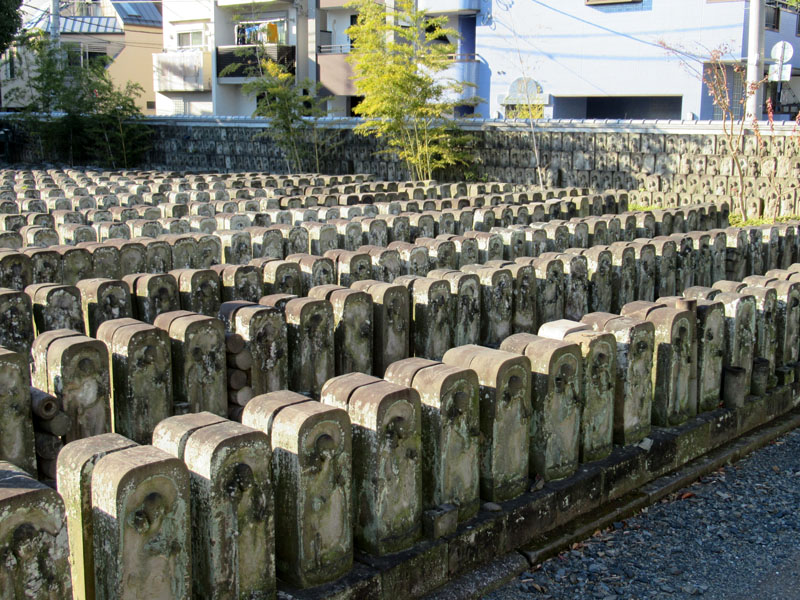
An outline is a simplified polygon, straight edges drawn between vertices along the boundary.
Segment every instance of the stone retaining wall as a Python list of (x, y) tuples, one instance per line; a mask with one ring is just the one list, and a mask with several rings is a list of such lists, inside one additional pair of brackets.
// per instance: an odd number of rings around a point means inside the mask
[[(536, 123), (539, 163), (544, 169), (546, 185), (588, 187), (594, 190), (622, 189), (686, 195), (698, 194), (737, 195), (739, 180), (726, 148), (727, 140), (720, 123), (557, 121)], [(259, 135), (268, 131), (262, 121), (250, 119), (222, 119), (160, 118), (151, 120), (154, 129), (153, 146), (147, 162), (153, 168), (170, 169), (284, 172), (285, 166), (281, 152), (269, 139)], [(495, 181), (531, 184), (539, 182), (530, 126), (520, 122), (480, 121), (463, 125), (470, 135), (469, 149), (475, 154), (474, 163), (467, 168), (479, 178)], [(793, 213), (798, 213), (794, 191), (800, 168), (800, 146), (794, 125), (777, 124), (772, 132), (766, 122), (760, 125), (761, 135), (745, 134), (743, 145), (744, 189), (763, 198), (789, 194)], [(383, 180), (402, 180), (409, 177), (404, 165), (386, 154), (375, 154), (380, 149), (374, 140), (353, 135), (351, 128), (358, 121), (344, 120), (332, 124), (340, 133), (336, 141), (338, 145), (321, 166), (324, 173), (373, 173)], [(454, 171), (443, 178), (460, 179), (462, 174)]]

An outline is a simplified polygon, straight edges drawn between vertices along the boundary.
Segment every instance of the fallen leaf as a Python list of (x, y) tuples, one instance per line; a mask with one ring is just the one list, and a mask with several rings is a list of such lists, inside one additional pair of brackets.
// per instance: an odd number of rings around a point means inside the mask
[(695, 497), (695, 494), (691, 492), (686, 492), (680, 495), (680, 499), (683, 500), (690, 498)]

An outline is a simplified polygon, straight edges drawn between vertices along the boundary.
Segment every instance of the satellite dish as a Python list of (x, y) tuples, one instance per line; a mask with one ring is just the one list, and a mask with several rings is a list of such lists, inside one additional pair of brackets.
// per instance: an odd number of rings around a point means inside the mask
[(773, 46), (770, 53), (771, 58), (774, 60), (782, 63), (787, 62), (792, 58), (794, 51), (792, 45), (785, 41), (780, 41)]

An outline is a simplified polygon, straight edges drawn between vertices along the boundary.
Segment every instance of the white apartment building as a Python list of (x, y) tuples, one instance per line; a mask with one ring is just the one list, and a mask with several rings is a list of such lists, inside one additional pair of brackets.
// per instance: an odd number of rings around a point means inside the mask
[[(782, 0), (423, 0), (418, 0), (418, 7), (449, 18), (449, 26), (459, 32), (456, 55), (447, 76), (472, 84), (463, 93), (464, 99), (479, 98), (476, 112), (484, 118), (508, 118), (532, 91), (546, 118), (664, 119), (705, 119), (720, 118), (700, 77), (711, 49), (726, 47), (729, 64), (746, 62), (750, 2), (765, 2), (766, 14), (761, 44), (765, 55), (764, 74), (770, 66), (769, 51), (778, 41), (786, 41), (794, 50), (794, 63), (800, 63), (800, 17)], [(223, 70), (244, 60), (240, 54), (257, 40), (264, 41), (272, 59), (287, 65), (301, 80), (308, 78), (321, 84), (331, 115), (349, 116), (358, 100), (347, 58), (351, 44), (345, 32), (357, 16), (344, 0), (306, 0), (254, 2), (243, 0), (163, 0), (164, 53), (154, 56), (157, 115), (177, 114), (249, 116), (255, 111), (256, 99), (242, 95), (243, 74)], [(800, 77), (795, 77), (778, 92), (776, 83), (766, 90), (789, 118), (800, 109)], [(731, 72), (732, 94), (741, 97), (742, 87)], [(474, 112), (466, 106), (460, 113)]]
[[(242, 94), (242, 85), (246, 80), (241, 70), (229, 65), (245, 64), (247, 51), (256, 41), (263, 42), (271, 58), (289, 67), (299, 81), (307, 78), (322, 85), (322, 93), (329, 96), (328, 108), (331, 115), (348, 116), (358, 99), (352, 79), (352, 70), (346, 59), (350, 49), (350, 41), (345, 32), (355, 20), (356, 13), (346, 6), (349, 0), (308, 0), (253, 2), (242, 0), (163, 0), (163, 29), (164, 51), (153, 58), (156, 115), (184, 115), (250, 116), (256, 108), (256, 99)], [(477, 61), (474, 51), (475, 18), (481, 0), (421, 0), (419, 4), (434, 14), (448, 14), (455, 29), (471, 28), (471, 36), (463, 34), (450, 76), (477, 84)], [(477, 87), (469, 87), (464, 94), (465, 98), (473, 96)]]

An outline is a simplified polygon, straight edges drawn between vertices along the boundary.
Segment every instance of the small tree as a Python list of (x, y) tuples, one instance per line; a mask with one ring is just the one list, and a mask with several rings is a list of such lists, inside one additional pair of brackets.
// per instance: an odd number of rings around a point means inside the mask
[[(681, 50), (668, 46), (663, 40), (660, 45), (679, 59), (684, 68), (691, 73), (698, 74), (705, 85), (714, 105), (719, 112), (725, 141), (724, 147), (718, 149), (720, 154), (726, 155), (732, 160), (733, 168), (738, 180), (738, 188), (735, 202), (732, 211), (739, 214), (745, 219), (762, 217), (761, 210), (756, 214), (748, 215), (744, 184), (746, 159), (744, 155), (744, 137), (748, 130), (744, 112), (748, 99), (755, 95), (768, 78), (748, 84), (745, 79), (745, 67), (738, 62), (726, 60), (732, 58), (728, 48), (724, 46), (709, 51), (701, 72), (689, 61), (698, 59)], [(743, 90), (740, 99), (733, 99), (733, 78), (739, 78)], [(753, 125), (757, 130), (757, 121), (753, 120)]]
[[(321, 171), (321, 162), (323, 151), (331, 146), (331, 135), (322, 131), (315, 120), (325, 114), (324, 101), (318, 94), (319, 85), (305, 79), (298, 87), (295, 77), (281, 65), (265, 58), (261, 58), (261, 76), (243, 84), (243, 92), (258, 97), (257, 108), (253, 115), (270, 118), (270, 127), (265, 135), (273, 139), (284, 152), (288, 172), (299, 172), (307, 170)], [(314, 90), (313, 95), (307, 90)]]
[(101, 62), (91, 66), (93, 89), (95, 94), (92, 113), (85, 117), (87, 133), (95, 140), (91, 148), (96, 160), (113, 168), (121, 167), (125, 168), (139, 163), (149, 146), (150, 128), (143, 123), (143, 116), (135, 101), (142, 95), (143, 89), (139, 84), (128, 81), (122, 89), (114, 85)]
[(2, 54), (12, 43), (16, 34), (22, 23), (19, 9), (22, 3), (21, 0), (0, 0), (0, 54)]
[(270, 128), (265, 132), (256, 135), (271, 138), (283, 151), (288, 173), (310, 170), (321, 173), (322, 155), (336, 147), (336, 132), (320, 127), (317, 119), (325, 115), (325, 100), (319, 94), (320, 85), (307, 79), (298, 84), (295, 76), (282, 65), (270, 59), (263, 43), (238, 51), (244, 60), (226, 67), (222, 72), (222, 76), (243, 72), (249, 79), (242, 86), (243, 93), (257, 98), (257, 106), (253, 116), (270, 118)]
[(347, 5), (358, 10), (357, 23), (347, 30), (353, 46), (348, 60), (353, 67), (356, 89), (365, 99), (353, 109), (366, 120), (355, 128), (355, 133), (384, 140), (388, 148), (385, 152), (393, 153), (405, 162), (411, 175), (418, 179), (431, 179), (438, 170), (466, 162), (465, 154), (459, 149), (459, 131), (451, 118), (456, 107), (466, 102), (455, 99), (464, 91), (465, 83), (443, 78), (443, 72), (450, 67), (455, 47), (448, 41), (458, 36), (457, 32), (447, 27), (446, 17), (429, 17), (425, 11), (417, 10), (415, 0), (396, 0), (393, 8), (371, 0), (356, 0)]
[(246, 94), (257, 96), (258, 100), (254, 116), (267, 117), (271, 119), (269, 136), (283, 149), (289, 173), (301, 170), (306, 158), (302, 142), (309, 124), (302, 118), (308, 115), (307, 103), (311, 99), (306, 93), (295, 86), (295, 77), (276, 63), (265, 59), (261, 59), (263, 72), (260, 77), (244, 84), (242, 89)]
[[(732, 93), (728, 66), (723, 60), (725, 53), (724, 49), (715, 49), (710, 54), (709, 61), (703, 73), (703, 80), (715, 105), (720, 111), (725, 142), (724, 152), (732, 159), (733, 167), (738, 179), (738, 207), (734, 210), (739, 212), (744, 218), (748, 218), (744, 186), (743, 148), (744, 144), (745, 126), (744, 109), (748, 99), (757, 93), (758, 89), (767, 79), (748, 84), (745, 80), (745, 70), (743, 66), (737, 63), (731, 67), (731, 73), (742, 80), (743, 90), (742, 96), (738, 101), (738, 106), (731, 97)], [(759, 213), (749, 217), (762, 217)]]
[(40, 156), (45, 159), (56, 156), (63, 157), (71, 164), (93, 161), (116, 168), (131, 166), (139, 161), (148, 147), (149, 128), (141, 122), (142, 115), (135, 102), (144, 90), (137, 84), (129, 82), (122, 88), (115, 87), (107, 70), (110, 58), (102, 57), (88, 61), (80, 60), (79, 50), (68, 44), (57, 45), (43, 33), (30, 33), (17, 42), (25, 49), (28, 60), (21, 67), (24, 84), (9, 92), (18, 101), (27, 103), (22, 113), (27, 132), (38, 141)]

